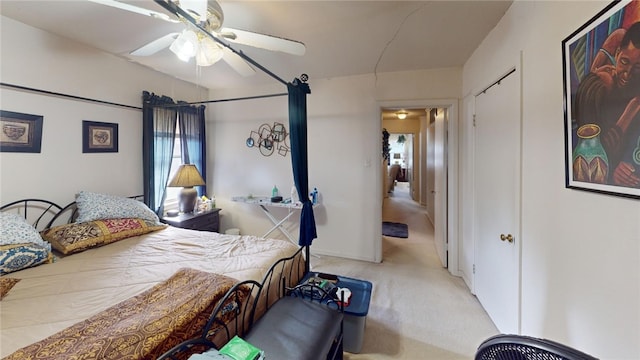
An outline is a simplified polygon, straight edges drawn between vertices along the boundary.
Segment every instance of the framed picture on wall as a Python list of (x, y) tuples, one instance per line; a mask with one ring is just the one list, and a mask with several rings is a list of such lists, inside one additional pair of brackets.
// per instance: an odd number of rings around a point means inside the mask
[(93, 153), (118, 152), (118, 123), (110, 123), (89, 121), (83, 120), (83, 153)]
[(43, 123), (43, 116), (20, 113), (0, 110), (0, 124), (2, 131), (0, 134), (0, 152), (14, 152), (37, 153), (41, 152), (42, 131)]
[(613, 2), (562, 41), (565, 126), (566, 187), (640, 199), (640, 0)]

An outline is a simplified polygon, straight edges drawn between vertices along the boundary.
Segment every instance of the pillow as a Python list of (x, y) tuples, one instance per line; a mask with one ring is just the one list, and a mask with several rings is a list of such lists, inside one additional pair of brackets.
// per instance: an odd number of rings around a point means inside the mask
[(20, 281), (20, 279), (1, 277), (0, 278), (0, 299), (4, 298), (16, 283)]
[(30, 224), (26, 221), (24, 217), (16, 213), (0, 212), (0, 245), (3, 245), (33, 243), (40, 245), (46, 248), (50, 251), (51, 249), (50, 245), (43, 240), (37, 230)]
[(143, 219), (133, 218), (124, 218), (122, 219), (111, 219), (97, 220), (88, 222), (67, 224), (54, 227), (42, 232), (42, 236), (45, 240), (49, 241), (54, 249), (66, 255), (83, 251), (87, 249), (104, 245), (131, 237), (148, 233), (158, 230), (166, 228), (165, 224), (158, 225)]
[(53, 257), (49, 249), (40, 245), (32, 243), (27, 243), (25, 244), (18, 244), (4, 245), (0, 246), (0, 274), (2, 275), (45, 263), (50, 263), (53, 261)]
[(157, 215), (142, 202), (134, 199), (118, 196), (81, 191), (77, 196), (76, 201), (78, 212), (77, 223), (87, 222), (95, 220), (119, 218), (140, 218), (151, 222), (160, 225), (161, 223)]

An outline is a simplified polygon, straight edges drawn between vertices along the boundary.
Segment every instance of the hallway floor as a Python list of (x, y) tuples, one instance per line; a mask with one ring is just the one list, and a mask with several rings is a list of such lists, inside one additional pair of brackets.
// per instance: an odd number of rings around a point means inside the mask
[(442, 265), (436, 254), (433, 238), (433, 228), (427, 217), (425, 209), (411, 199), (408, 190), (408, 183), (398, 183), (393, 193), (383, 201), (383, 221), (407, 223), (409, 230), (409, 238), (383, 237), (383, 263), (375, 263), (325, 256), (311, 259), (313, 271), (321, 271), (371, 281), (374, 286), (365, 328), (362, 350), (357, 354), (345, 353), (345, 359), (472, 359), (479, 344), (485, 339), (499, 333), (475, 297), (471, 293), (462, 279), (451, 275)]

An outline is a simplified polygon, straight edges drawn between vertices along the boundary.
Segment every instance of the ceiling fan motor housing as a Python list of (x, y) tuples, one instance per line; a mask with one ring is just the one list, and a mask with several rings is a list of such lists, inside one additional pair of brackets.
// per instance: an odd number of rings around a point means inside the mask
[(219, 3), (215, 0), (209, 0), (207, 9), (208, 9), (207, 19), (206, 24), (206, 29), (211, 32), (219, 30), (223, 24), (224, 18), (223, 12), (221, 7)]

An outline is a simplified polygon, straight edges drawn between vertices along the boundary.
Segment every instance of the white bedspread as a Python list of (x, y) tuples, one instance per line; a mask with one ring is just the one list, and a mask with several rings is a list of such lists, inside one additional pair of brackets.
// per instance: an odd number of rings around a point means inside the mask
[(0, 303), (0, 325), (1, 331), (0, 356), (7, 356), (19, 348), (40, 340), (137, 294), (168, 278), (181, 268), (186, 267), (227, 275), (241, 280), (248, 279), (261, 280), (263, 275), (277, 259), (291, 255), (297, 250), (296, 246), (285, 240), (267, 239), (250, 236), (228, 235), (169, 227), (164, 230), (124, 240), (59, 259), (54, 264), (47, 264), (13, 273), (6, 276), (21, 279)]

